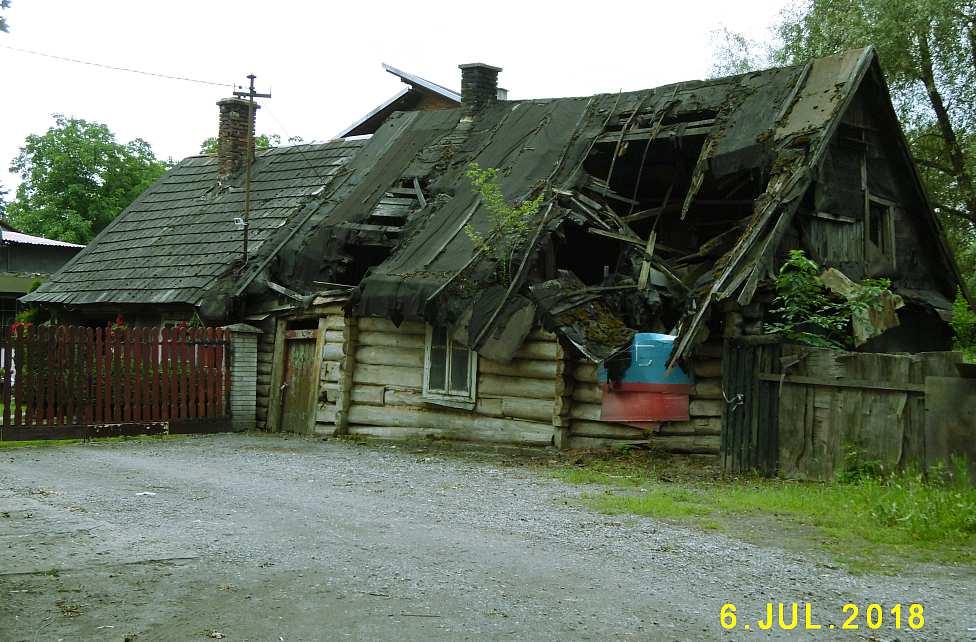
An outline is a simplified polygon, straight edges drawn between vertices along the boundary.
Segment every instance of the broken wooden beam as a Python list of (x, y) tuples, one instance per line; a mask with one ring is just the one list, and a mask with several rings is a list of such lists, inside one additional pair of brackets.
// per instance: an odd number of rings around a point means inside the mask
[(600, 136), (596, 142), (602, 144), (610, 143), (615, 145), (620, 141), (634, 141), (667, 138), (699, 136), (706, 136), (715, 122), (715, 118), (683, 123), (678, 123), (662, 126), (657, 132), (655, 127), (632, 129), (628, 131), (621, 136), (621, 132), (609, 132)]
[[(589, 233), (606, 237), (628, 243), (643, 250), (647, 242), (636, 235), (633, 236), (625, 234), (608, 231), (592, 227), (588, 227), (586, 231)], [(682, 254), (684, 251), (660, 243), (656, 243), (655, 248), (662, 251), (674, 254)]]
[(394, 234), (402, 232), (402, 228), (394, 226), (377, 225), (373, 224), (357, 223), (345, 222), (337, 225), (338, 228), (367, 233), (380, 234)]

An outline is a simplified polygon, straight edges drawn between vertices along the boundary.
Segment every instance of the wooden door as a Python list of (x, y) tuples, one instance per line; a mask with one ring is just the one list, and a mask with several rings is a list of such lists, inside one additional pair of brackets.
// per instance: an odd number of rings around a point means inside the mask
[(285, 347), (284, 372), (281, 399), (281, 419), (278, 430), (303, 433), (312, 431), (314, 425), (315, 402), (318, 390), (317, 379), (318, 368), (316, 362), (317, 330), (306, 329), (302, 330), (290, 330), (285, 333)]

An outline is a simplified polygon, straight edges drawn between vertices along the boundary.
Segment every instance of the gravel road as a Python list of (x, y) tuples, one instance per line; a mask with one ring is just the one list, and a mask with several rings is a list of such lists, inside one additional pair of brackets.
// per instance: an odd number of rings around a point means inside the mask
[[(577, 497), (588, 489), (552, 480), (537, 468), (518, 464), (519, 451), (483, 450), (461, 455), (413, 445), (372, 445), (278, 436), (221, 435), (174, 440), (153, 440), (0, 451), (0, 640), (329, 640), (333, 639), (420, 640), (497, 639), (565, 640), (870, 639), (976, 640), (976, 574), (928, 567), (900, 577), (853, 577), (814, 558), (650, 520), (599, 515), (581, 506)], [(817, 632), (724, 632), (718, 623), (721, 604), (733, 601), (741, 614), (759, 614), (767, 601), (811, 602), (825, 628)], [(927, 621), (921, 634), (885, 626), (875, 631), (827, 631), (842, 621), (841, 605), (848, 601), (862, 604), (923, 602)]]

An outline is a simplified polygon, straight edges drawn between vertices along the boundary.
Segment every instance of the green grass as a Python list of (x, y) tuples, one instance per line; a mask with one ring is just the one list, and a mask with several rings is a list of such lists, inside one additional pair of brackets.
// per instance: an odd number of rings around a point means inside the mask
[(602, 492), (586, 492), (582, 496), (583, 503), (606, 514), (634, 514), (722, 532), (761, 544), (778, 543), (787, 548), (819, 550), (855, 572), (894, 572), (908, 564), (923, 562), (976, 565), (976, 489), (970, 484), (964, 467), (957, 467), (954, 474), (935, 473), (928, 478), (908, 473), (884, 477), (863, 476), (844, 483), (798, 482), (747, 477), (724, 480), (713, 470), (631, 455), (617, 458), (600, 458), (554, 469), (556, 477), (574, 484), (594, 484), (606, 487)]

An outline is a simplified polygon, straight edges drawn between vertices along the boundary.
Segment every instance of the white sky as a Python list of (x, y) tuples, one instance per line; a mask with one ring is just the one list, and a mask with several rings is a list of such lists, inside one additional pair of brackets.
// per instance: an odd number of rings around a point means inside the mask
[[(217, 100), (229, 94), (231, 83), (244, 84), (247, 73), (256, 73), (258, 90), (274, 94), (258, 113), (258, 132), (325, 141), (401, 89), (399, 80), (381, 70), (381, 61), (459, 91), (459, 63), (480, 61), (505, 68), (499, 79), (512, 99), (580, 95), (645, 88), (707, 76), (711, 67), (712, 31), (723, 26), (762, 39), (785, 0), (688, 0), (684, 2), (491, 0), (484, 2), (353, 0), (332, 1), (168, 0), (14, 0), (6, 14), (11, 32), (0, 37), (0, 182), (13, 190), (19, 179), (6, 171), (27, 134), (45, 132), (57, 112), (107, 124), (121, 142), (140, 136), (149, 142), (159, 158), (179, 159), (198, 152), (200, 141), (216, 134)], [(112, 65), (228, 83), (228, 89), (95, 68), (6, 50), (3, 45)]]

